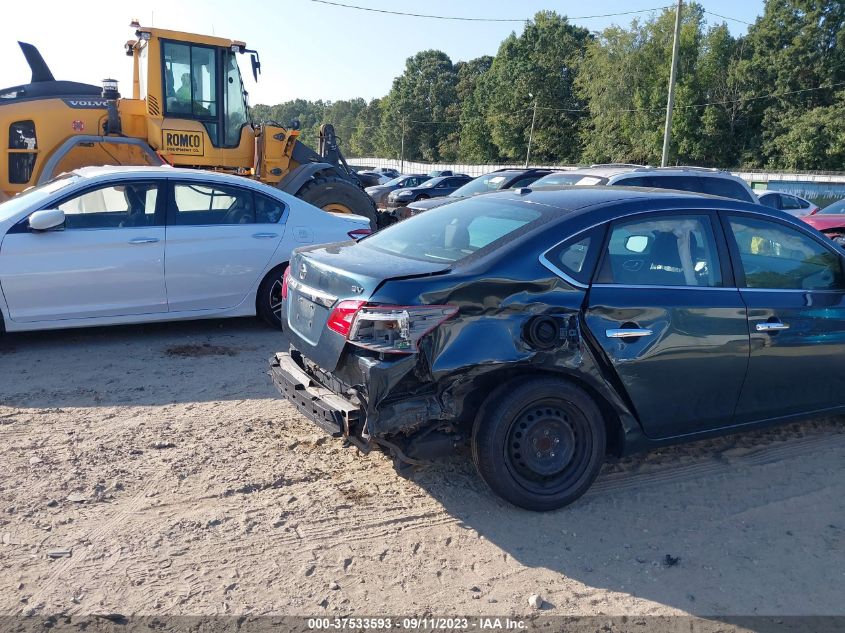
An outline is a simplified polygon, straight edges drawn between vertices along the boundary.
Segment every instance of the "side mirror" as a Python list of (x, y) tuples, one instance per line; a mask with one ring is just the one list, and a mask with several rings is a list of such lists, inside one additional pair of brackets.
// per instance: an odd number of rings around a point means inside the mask
[(61, 226), (65, 223), (65, 215), (64, 211), (57, 209), (51, 209), (33, 212), (28, 219), (29, 228), (35, 231), (45, 231), (57, 228)]

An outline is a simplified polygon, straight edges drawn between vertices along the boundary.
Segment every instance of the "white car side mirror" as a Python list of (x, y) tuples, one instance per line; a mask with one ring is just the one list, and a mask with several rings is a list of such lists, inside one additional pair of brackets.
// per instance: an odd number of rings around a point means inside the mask
[(45, 231), (59, 227), (65, 223), (65, 215), (64, 211), (57, 209), (44, 210), (38, 211), (31, 214), (28, 221), (30, 229), (37, 231)]

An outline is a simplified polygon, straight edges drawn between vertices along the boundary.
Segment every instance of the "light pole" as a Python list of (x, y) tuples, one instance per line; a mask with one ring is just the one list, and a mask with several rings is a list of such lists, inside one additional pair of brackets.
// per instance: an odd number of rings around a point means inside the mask
[(677, 67), (677, 60), (679, 49), (680, 30), (681, 22), (682, 0), (678, 0), (676, 14), (673, 44), (672, 61), (670, 74), (664, 135), (661, 163), (661, 167), (666, 167), (668, 162), (671, 137), (672, 120), (675, 86)]
[[(528, 142), (525, 164), (525, 169), (529, 166), (531, 147), (536, 117), (537, 107), (537, 97), (535, 97), (534, 100), (533, 112)], [(534, 97), (533, 93), (528, 93), (528, 97)]]
[(405, 119), (403, 116), (402, 121), (401, 143), (400, 156), (400, 173), (404, 173), (404, 151), (405, 129)]

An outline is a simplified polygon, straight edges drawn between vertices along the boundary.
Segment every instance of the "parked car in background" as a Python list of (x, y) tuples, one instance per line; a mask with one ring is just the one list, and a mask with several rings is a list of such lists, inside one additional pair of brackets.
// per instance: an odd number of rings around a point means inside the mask
[(446, 196), (450, 194), (458, 188), (472, 180), (469, 176), (463, 175), (456, 176), (445, 176), (433, 177), (417, 186), (399, 189), (392, 191), (388, 196), (388, 208), (395, 208), (404, 206), (410, 202), (431, 198)]
[(388, 202), (388, 195), (393, 191), (400, 189), (416, 187), (431, 178), (424, 174), (410, 174), (399, 176), (383, 184), (365, 188), (366, 193), (373, 199), (377, 207), (386, 207)]
[(328, 213), (271, 186), (237, 176), (168, 167), (93, 167), (80, 169), (22, 193), (0, 205), (0, 315), (6, 331), (36, 330), (188, 319), (258, 315), (271, 324), (280, 325), (282, 275), (294, 247), (349, 239), (370, 234), (370, 225), (364, 217)]
[(553, 172), (553, 170), (529, 168), (531, 169), (501, 169), (476, 178), (460, 187), (445, 197), (418, 200), (409, 204), (400, 211), (401, 219), (467, 197), (504, 189), (524, 187)]
[(845, 246), (845, 199), (835, 202), (823, 208), (816, 213), (810, 215), (806, 215), (801, 217), (803, 221), (832, 239), (839, 244)]
[(510, 190), (456, 201), (396, 224), (357, 243), (298, 249), (291, 263), (283, 311), (291, 348), (273, 359), (270, 373), (285, 397), (320, 428), (365, 451), (380, 447), (402, 465), (468, 446), (480, 476), (499, 495), (524, 509), (549, 510), (569, 504), (588, 490), (607, 454), (616, 455), (799, 418), (845, 412), (845, 253), (800, 220), (757, 204), (674, 191), (649, 191), (611, 187), (573, 187), (562, 190)]
[(757, 190), (755, 193), (759, 200), (760, 204), (776, 209), (781, 210), (795, 217), (800, 217), (808, 215), (812, 215), (819, 212), (818, 206), (809, 201), (794, 195), (776, 191), (768, 190)]
[(399, 171), (395, 169), (391, 168), (377, 167), (372, 170), (373, 172), (385, 175), (390, 179), (398, 177), (401, 175)]
[(364, 188), (381, 185), (389, 181), (391, 179), (384, 174), (372, 171), (358, 171), (356, 175)]
[(695, 167), (668, 167), (664, 168), (623, 164), (607, 164), (552, 174), (534, 183), (533, 187), (543, 187), (567, 185), (585, 186), (600, 185), (630, 186), (679, 190), (731, 198), (746, 202), (758, 202), (756, 196), (745, 181), (725, 171)]

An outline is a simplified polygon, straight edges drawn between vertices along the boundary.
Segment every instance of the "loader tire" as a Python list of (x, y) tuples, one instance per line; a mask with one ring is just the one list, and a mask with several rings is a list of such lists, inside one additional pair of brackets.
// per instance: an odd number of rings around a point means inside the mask
[(303, 200), (326, 211), (355, 214), (365, 217), (369, 220), (373, 231), (378, 229), (378, 214), (373, 200), (358, 186), (338, 176), (328, 175), (326, 176), (317, 176), (305, 184), (296, 195)]

